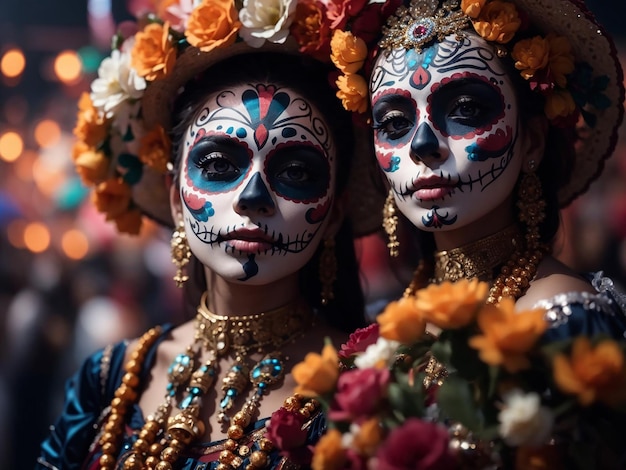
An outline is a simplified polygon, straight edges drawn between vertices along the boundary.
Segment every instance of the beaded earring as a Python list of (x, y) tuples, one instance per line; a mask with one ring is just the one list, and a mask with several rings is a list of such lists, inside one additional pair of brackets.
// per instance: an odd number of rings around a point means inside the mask
[(324, 246), (320, 257), (319, 270), (319, 275), (321, 286), (321, 302), (325, 307), (334, 297), (333, 285), (337, 278), (337, 260), (335, 254), (335, 242), (334, 238), (328, 238), (324, 240)]
[(396, 208), (393, 192), (391, 189), (386, 198), (383, 208), (383, 220), (382, 225), (388, 237), (388, 241), (387, 245), (391, 257), (397, 257), (399, 253), (398, 249), (399, 247), (399, 243), (396, 232), (398, 223), (397, 206)]
[(183, 285), (189, 278), (184, 272), (183, 268), (188, 264), (191, 256), (191, 251), (188, 245), (184, 226), (184, 222), (180, 221), (173, 232), (171, 240), (171, 253), (172, 261), (176, 267), (176, 272), (173, 279), (177, 287), (182, 288)]

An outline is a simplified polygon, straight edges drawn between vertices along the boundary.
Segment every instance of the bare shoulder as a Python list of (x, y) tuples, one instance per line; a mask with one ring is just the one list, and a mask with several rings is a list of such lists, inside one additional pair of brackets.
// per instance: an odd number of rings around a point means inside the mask
[(552, 257), (546, 257), (540, 264), (538, 268), (537, 275), (524, 295), (517, 302), (517, 308), (522, 310), (532, 308), (538, 301), (551, 298), (559, 294), (571, 292), (584, 292), (595, 293), (596, 291), (590, 283), (570, 268)]

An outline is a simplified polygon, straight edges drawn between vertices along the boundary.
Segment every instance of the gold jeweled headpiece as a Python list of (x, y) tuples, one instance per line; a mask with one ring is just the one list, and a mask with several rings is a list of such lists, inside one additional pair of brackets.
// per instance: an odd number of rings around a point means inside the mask
[(470, 18), (459, 9), (459, 2), (455, 0), (446, 0), (439, 6), (439, 0), (413, 0), (408, 7), (404, 6), (399, 8), (394, 15), (389, 18), (382, 30), (382, 38), (379, 42), (379, 46), (384, 49), (393, 49), (401, 47), (421, 52), (422, 47), (428, 44), (436, 38), (440, 41), (450, 34), (463, 35), (462, 31), (470, 25)]

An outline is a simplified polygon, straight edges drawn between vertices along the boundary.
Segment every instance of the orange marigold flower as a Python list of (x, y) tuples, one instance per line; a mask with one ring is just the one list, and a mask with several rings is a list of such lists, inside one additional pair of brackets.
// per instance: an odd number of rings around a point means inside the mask
[(98, 211), (106, 214), (106, 220), (112, 220), (121, 215), (128, 210), (131, 199), (131, 187), (120, 178), (112, 178), (97, 185), (95, 190), (92, 195), (93, 203)]
[(132, 209), (121, 214), (112, 219), (115, 224), (117, 229), (121, 233), (126, 233), (132, 235), (137, 235), (140, 231), (142, 224), (142, 214), (140, 210), (136, 209)]
[(354, 437), (353, 445), (361, 455), (368, 456), (374, 455), (383, 437), (383, 431), (380, 422), (378, 418), (371, 418), (360, 425), (359, 431)]
[(461, 0), (461, 10), (468, 16), (475, 19), (479, 16), (481, 11), (483, 7), (487, 0)]
[(623, 352), (618, 343), (612, 340), (603, 340), (593, 347), (588, 337), (579, 337), (574, 340), (569, 359), (565, 354), (557, 354), (553, 360), (553, 373), (556, 384), (563, 391), (577, 396), (580, 404), (586, 406), (597, 400), (613, 405), (626, 403), (626, 363)]
[(80, 97), (78, 104), (79, 110), (77, 114), (77, 121), (73, 130), (73, 134), (80, 140), (93, 147), (103, 141), (107, 134), (108, 128), (108, 122), (104, 116), (94, 107), (89, 93), (83, 92)]
[(566, 117), (576, 111), (576, 104), (571, 94), (567, 90), (555, 89), (546, 95), (546, 99), (544, 107), (544, 111), (548, 119), (552, 120), (561, 117)]
[(396, 301), (390, 302), (385, 309), (384, 312), (377, 316), (376, 320), (380, 327), (380, 335), (389, 340), (394, 340), (406, 344), (412, 343), (424, 335), (425, 329), (425, 323), (418, 310), (415, 304), (415, 299), (411, 297), (404, 297)]
[(88, 186), (95, 185), (103, 181), (106, 177), (108, 172), (110, 161), (103, 152), (99, 151), (92, 147), (87, 146), (84, 142), (75, 142), (72, 152), (76, 170), (84, 184)]
[(515, 44), (511, 53), (512, 58), (515, 60), (515, 66), (520, 72), (523, 78), (527, 80), (533, 77), (538, 70), (543, 69), (548, 65), (550, 45), (548, 41), (538, 35), (532, 38), (521, 40)]
[(336, 95), (342, 102), (343, 107), (347, 110), (352, 112), (365, 113), (368, 108), (368, 88), (365, 80), (360, 74), (346, 74), (338, 76), (336, 83), (339, 89)]
[(498, 305), (486, 304), (477, 315), (477, 323), (482, 334), (470, 338), (469, 343), (471, 347), (478, 350), (481, 359), (486, 363), (492, 365), (502, 365), (507, 371), (514, 373), (530, 366), (526, 354), (533, 346), (546, 329), (547, 325), (544, 316), (546, 311), (542, 309), (536, 309), (518, 312), (515, 311), (515, 301), (511, 298), (505, 298)]
[(152, 130), (144, 135), (141, 139), (138, 154), (141, 161), (152, 168), (161, 173), (167, 172), (167, 164), (169, 160), (171, 149), (171, 144), (170, 140), (162, 126), (159, 125)]
[(325, 60), (330, 54), (330, 32), (329, 23), (326, 16), (326, 10), (323, 3), (313, 0), (298, 1), (296, 8), (295, 16), (290, 29), (291, 34), (296, 40), (299, 45), (299, 49), (301, 53), (312, 56), (320, 60)]
[(481, 9), (479, 17), (473, 23), (474, 28), (480, 36), (489, 41), (493, 41), (504, 44), (511, 40), (521, 25), (521, 21), (516, 8), (513, 2), (508, 2), (495, 0), (488, 3)]
[(203, 2), (194, 9), (189, 19), (185, 33), (188, 42), (202, 51), (208, 52), (216, 48), (229, 45), (235, 42), (241, 24), (238, 18), (238, 13), (233, 0), (203, 0)]
[(315, 446), (311, 465), (313, 470), (341, 470), (347, 462), (346, 452), (342, 445), (342, 434), (336, 429), (331, 429), (323, 435)]
[(323, 395), (333, 390), (336, 384), (339, 374), (339, 364), (337, 352), (331, 344), (326, 344), (323, 349), (321, 355), (316, 353), (308, 353), (305, 357), (304, 361), (295, 365), (292, 370), (292, 374), (297, 386), (295, 391), (305, 396), (316, 396)]
[(153, 81), (167, 76), (173, 68), (176, 60), (176, 50), (169, 35), (169, 24), (150, 23), (141, 31), (136, 33), (133, 47), (131, 50), (131, 62), (132, 66), (140, 76), (149, 81)]
[(416, 293), (415, 305), (424, 320), (442, 329), (454, 329), (466, 326), (474, 319), (479, 307), (486, 299), (488, 292), (488, 284), (475, 279), (471, 280), (463, 279), (454, 283), (444, 282), (438, 285), (432, 284)]
[(549, 44), (549, 63), (550, 73), (555, 83), (561, 88), (565, 88), (567, 84), (566, 76), (574, 71), (575, 66), (574, 59), (571, 49), (571, 45), (566, 37), (556, 35), (551, 33), (545, 38)]
[(362, 66), (367, 55), (367, 46), (362, 39), (353, 35), (352, 33), (339, 30), (335, 30), (330, 43), (331, 49), (331, 59), (335, 66), (345, 74), (351, 74), (357, 72)]

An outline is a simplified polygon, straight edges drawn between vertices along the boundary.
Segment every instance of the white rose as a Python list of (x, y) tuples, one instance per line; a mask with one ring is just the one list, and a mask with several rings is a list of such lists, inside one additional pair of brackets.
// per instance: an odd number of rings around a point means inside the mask
[(391, 363), (395, 356), (395, 353), (400, 344), (399, 342), (379, 337), (376, 343), (369, 345), (363, 353), (356, 357), (354, 363), (358, 369), (362, 369), (374, 367), (382, 361), (388, 364)]
[(117, 50), (113, 50), (110, 57), (104, 59), (100, 65), (98, 71), (98, 77), (91, 83), (91, 98), (94, 106), (109, 118), (114, 116), (121, 105), (129, 100), (136, 100), (141, 98), (146, 87), (146, 83), (145, 79), (139, 76), (131, 66), (130, 49), (133, 45), (129, 44), (123, 51)]
[(243, 8), (239, 11), (239, 18), (242, 24), (239, 34), (251, 47), (261, 47), (266, 40), (275, 43), (284, 43), (289, 33), (289, 28), (291, 24), (297, 3), (297, 0), (244, 0)]
[(513, 446), (527, 445), (532, 446), (538, 446), (545, 443), (550, 435), (554, 420), (552, 412), (547, 408), (541, 406), (539, 395), (533, 392), (526, 394), (517, 388), (504, 395), (504, 406), (498, 416), (500, 422), (499, 429), (500, 434), (508, 445)]

